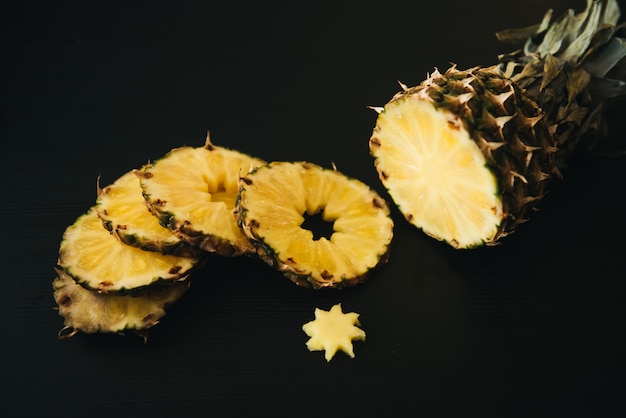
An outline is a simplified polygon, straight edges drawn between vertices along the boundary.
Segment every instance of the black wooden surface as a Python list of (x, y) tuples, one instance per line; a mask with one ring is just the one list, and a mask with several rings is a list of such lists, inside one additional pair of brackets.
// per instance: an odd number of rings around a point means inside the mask
[[(414, 86), (436, 67), (444, 70), (452, 61), (462, 68), (495, 63), (497, 55), (514, 47), (497, 43), (494, 31), (536, 23), (550, 6), (560, 15), (568, 6), (582, 11), (585, 2), (560, 0), (515, 2), (482, 0), (470, 2), (298, 2), (285, 6), (205, 2), (21, 2), (0, 11), (0, 133), (2, 152), (0, 195), (2, 290), (0, 415), (4, 417), (57, 416), (386, 416), (603, 417), (624, 414), (626, 275), (624, 198), (625, 158), (577, 153), (532, 220), (497, 247), (458, 252), (429, 238), (406, 223), (394, 208), (395, 232), (390, 262), (365, 284), (340, 291), (311, 291), (296, 286), (258, 260), (214, 258), (195, 276), (191, 290), (152, 331), (146, 344), (134, 335), (77, 335), (67, 341), (56, 338), (63, 322), (54, 309), (51, 286), (58, 247), (64, 229), (95, 202), (97, 176), (105, 184), (180, 145), (201, 145), (208, 129), (215, 143), (269, 160), (307, 160), (338, 169), (371, 185), (386, 197), (368, 152), (368, 140), (377, 115), (366, 106), (382, 106), (398, 89), (397, 80)], [(340, 353), (328, 364), (321, 353), (307, 351), (301, 325), (312, 319), (315, 307), (327, 309), (340, 301), (346, 311), (358, 312), (368, 340), (356, 343), (354, 360)], [(612, 148), (624, 151), (624, 104), (610, 108)]]

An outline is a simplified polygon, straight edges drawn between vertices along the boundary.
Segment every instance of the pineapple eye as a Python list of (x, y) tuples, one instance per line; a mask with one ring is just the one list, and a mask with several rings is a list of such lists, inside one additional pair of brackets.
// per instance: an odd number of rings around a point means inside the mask
[(318, 240), (323, 237), (329, 240), (332, 235), (334, 231), (334, 220), (325, 220), (323, 216), (323, 211), (319, 211), (311, 215), (305, 212), (303, 216), (305, 221), (301, 224), (301, 228), (311, 231), (313, 234), (313, 239)]

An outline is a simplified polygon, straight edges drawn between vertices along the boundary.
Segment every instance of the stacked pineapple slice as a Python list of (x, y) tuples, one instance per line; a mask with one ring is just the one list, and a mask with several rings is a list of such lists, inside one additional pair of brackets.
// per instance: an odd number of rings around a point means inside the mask
[[(222, 247), (234, 248), (251, 247), (242, 234), (222, 236), (222, 227), (237, 226), (233, 213), (238, 174), (264, 162), (240, 153), (213, 146), (208, 138), (205, 146), (195, 148), (185, 147), (183, 158), (179, 158), (184, 149), (174, 150), (160, 161), (126, 173), (111, 184), (102, 188), (98, 185), (97, 203), (65, 230), (59, 249), (57, 272), (58, 276), (53, 282), (54, 296), (65, 325), (59, 335), (64, 338), (81, 331), (87, 333), (133, 330), (143, 335), (165, 315), (167, 306), (181, 298), (189, 286), (191, 273), (202, 267), (209, 251), (219, 252)], [(217, 219), (203, 231), (203, 241), (220, 242), (221, 246), (199, 246), (196, 238), (187, 232), (190, 228), (171, 228), (174, 221), (181, 225), (195, 225), (195, 212), (179, 202), (182, 210), (177, 216), (167, 216), (154, 208), (170, 207), (171, 195), (163, 195), (157, 199), (150, 199), (144, 191), (145, 183), (154, 178), (159, 178), (154, 183), (163, 189), (183, 190), (183, 198), (186, 192), (201, 212), (211, 211), (211, 200), (232, 203), (219, 205)], [(155, 176), (153, 171), (157, 167), (166, 166), (165, 174)]]
[[(146, 337), (148, 330), (164, 317), (168, 306), (181, 298), (189, 287), (191, 274), (203, 266), (209, 253), (230, 257), (239, 256), (258, 257), (298, 284), (317, 289), (324, 287), (338, 288), (362, 282), (379, 266), (387, 262), (393, 226), (386, 202), (369, 187), (334, 170), (327, 170), (310, 163), (269, 163), (240, 152), (213, 145), (208, 135), (204, 146), (174, 148), (162, 158), (126, 173), (105, 188), (98, 185), (97, 203), (65, 230), (60, 246), (56, 278), (53, 282), (54, 296), (65, 325), (58, 336), (69, 337), (80, 331), (85, 333), (134, 331)], [(333, 226), (333, 233), (328, 238), (318, 239), (303, 225), (306, 215), (321, 213)]]

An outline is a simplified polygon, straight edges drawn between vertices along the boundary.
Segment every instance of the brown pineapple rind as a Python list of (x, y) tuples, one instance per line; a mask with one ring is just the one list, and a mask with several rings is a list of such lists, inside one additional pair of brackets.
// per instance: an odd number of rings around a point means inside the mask
[(148, 330), (158, 324), (161, 319), (166, 315), (166, 309), (180, 299), (185, 293), (189, 287), (189, 281), (171, 283), (164, 285), (154, 285), (132, 295), (113, 295), (99, 292), (82, 287), (62, 269), (57, 269), (57, 277), (53, 281), (53, 294), (59, 313), (64, 319), (64, 326), (59, 333), (59, 338), (70, 338), (80, 331), (87, 334), (100, 333), (122, 333), (126, 331), (133, 331), (146, 339), (148, 335)]

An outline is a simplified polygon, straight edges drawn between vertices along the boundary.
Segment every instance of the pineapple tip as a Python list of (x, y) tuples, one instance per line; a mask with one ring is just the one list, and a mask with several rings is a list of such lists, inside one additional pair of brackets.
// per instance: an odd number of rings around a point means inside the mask
[(96, 181), (96, 188), (97, 194), (99, 197), (102, 193), (102, 189), (100, 184), (101, 178), (101, 174), (98, 174)]
[(367, 108), (373, 110), (378, 114), (380, 114), (384, 109), (383, 107), (371, 106), (367, 106)]
[(204, 147), (209, 150), (211, 150), (215, 147), (214, 146), (212, 143), (210, 136), (210, 130), (207, 130)]

